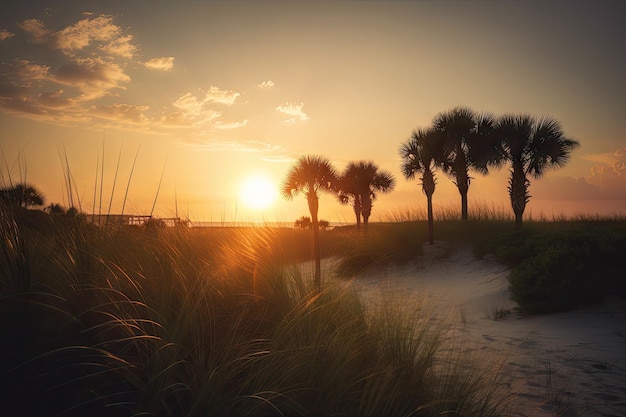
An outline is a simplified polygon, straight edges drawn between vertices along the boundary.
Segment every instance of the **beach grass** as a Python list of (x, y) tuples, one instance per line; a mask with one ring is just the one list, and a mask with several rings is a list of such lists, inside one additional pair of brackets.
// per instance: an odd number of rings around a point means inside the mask
[[(499, 389), (492, 373), (487, 376), (469, 371), (462, 354), (442, 354), (442, 327), (433, 326), (426, 311), (392, 303), (367, 309), (354, 288), (326, 279), (321, 291), (315, 291), (311, 282), (298, 273), (297, 263), (310, 258), (311, 248), (305, 231), (249, 228), (188, 230), (179, 228), (97, 227), (78, 217), (52, 217), (19, 209), (2, 211), (2, 257), (0, 309), (3, 408), (22, 415), (107, 416), (111, 415), (196, 416), (216, 415), (277, 416), (417, 416), (454, 415), (491, 416), (513, 414), (500, 401), (506, 393), (494, 395)], [(324, 231), (326, 255), (351, 254), (355, 238), (348, 230)], [(385, 237), (395, 245), (410, 246), (406, 236), (389, 226), (371, 227), (369, 238)], [(359, 243), (373, 251), (383, 243), (371, 244)]]
[[(209, 415), (296, 416), (492, 416), (517, 415), (509, 395), (498, 379), (498, 366), (472, 366), (462, 349), (445, 345), (445, 322), (434, 324), (427, 310), (393, 300), (366, 307), (358, 292), (343, 280), (324, 279), (322, 290), (316, 292), (311, 281), (300, 273), (298, 265), (312, 258), (309, 230), (282, 228), (97, 227), (79, 216), (50, 216), (41, 212), (14, 208), (1, 210), (0, 308), (2, 397), (4, 410), (19, 410), (19, 415), (105, 415), (204, 416)], [(438, 239), (474, 247), (476, 256), (494, 256), (511, 267), (509, 279), (512, 296), (524, 313), (556, 311), (598, 301), (605, 294), (626, 296), (620, 265), (626, 243), (626, 223), (621, 216), (527, 221), (522, 230), (516, 230), (509, 218), (485, 209), (485, 216), (463, 222), (449, 212), (435, 222)], [(357, 279), (363, 270), (419, 259), (426, 236), (426, 221), (397, 218), (398, 222), (372, 223), (366, 233), (347, 226), (321, 232), (322, 256), (337, 258), (340, 276)], [(494, 321), (503, 314), (495, 309)]]
[(327, 236), (331, 242), (345, 242), (333, 253), (340, 256), (340, 260), (336, 270), (339, 275), (352, 278), (369, 269), (395, 263), (401, 263), (415, 258), (423, 253), (422, 246), (424, 236), (421, 222), (400, 222), (390, 223), (374, 223), (370, 224), (367, 231), (359, 231), (353, 226), (338, 227), (329, 232)]

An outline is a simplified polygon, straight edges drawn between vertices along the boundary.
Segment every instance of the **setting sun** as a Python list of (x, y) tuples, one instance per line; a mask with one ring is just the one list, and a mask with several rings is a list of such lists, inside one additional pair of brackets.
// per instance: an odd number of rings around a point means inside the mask
[(240, 191), (240, 197), (247, 207), (254, 209), (263, 209), (269, 207), (275, 201), (277, 193), (276, 185), (266, 178), (261, 176), (254, 176), (246, 179), (242, 184)]

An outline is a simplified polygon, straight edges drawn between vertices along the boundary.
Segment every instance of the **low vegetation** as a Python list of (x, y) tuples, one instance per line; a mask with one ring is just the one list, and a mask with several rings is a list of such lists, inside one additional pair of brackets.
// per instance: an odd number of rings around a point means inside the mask
[[(444, 210), (438, 213), (438, 239), (454, 243), (474, 245), (476, 256), (492, 255), (510, 267), (509, 283), (512, 298), (518, 305), (520, 311), (527, 314), (550, 313), (568, 310), (584, 305), (601, 302), (605, 296), (626, 297), (626, 281), (623, 276), (622, 260), (626, 255), (626, 218), (620, 215), (608, 216), (580, 216), (569, 219), (561, 217), (549, 219), (544, 218), (536, 219), (529, 218), (522, 229), (512, 227), (512, 220), (503, 213), (496, 210), (478, 208), (479, 212), (473, 215), (480, 220), (462, 221), (451, 212)], [(420, 229), (426, 233), (426, 222), (417, 220)], [(397, 218), (409, 216), (396, 213)], [(413, 212), (413, 218), (420, 218)]]
[(578, 220), (534, 223), (522, 230), (502, 234), (489, 242), (485, 248), (512, 267), (509, 279), (512, 298), (524, 313), (546, 313), (567, 310), (582, 305), (600, 302), (606, 295), (626, 297), (626, 283), (623, 272), (623, 260), (626, 255), (626, 223), (622, 218), (598, 220)]
[[(19, 206), (3, 206), (0, 216), (0, 308), (2, 399), (4, 410), (19, 410), (19, 415), (101, 415), (203, 416), (207, 415), (394, 416), (489, 416), (516, 415), (507, 392), (498, 381), (496, 370), (470, 367), (461, 353), (450, 355), (450, 347), (444, 347), (443, 324), (433, 326), (427, 311), (389, 303), (366, 309), (354, 290), (324, 278), (321, 288), (298, 272), (297, 263), (311, 259), (314, 250), (309, 231), (301, 229), (148, 227), (97, 227), (74, 213), (49, 214)], [(622, 217), (527, 222), (522, 230), (514, 227), (511, 219), (485, 209), (466, 222), (450, 213), (438, 213), (438, 239), (475, 246), (477, 256), (494, 255), (511, 267), (510, 284), (512, 296), (524, 313), (540, 313), (558, 311), (601, 300), (605, 294), (626, 296), (626, 287), (620, 265), (626, 246), (626, 223)], [(340, 257), (339, 271), (354, 279), (362, 270), (383, 264), (415, 260), (427, 238), (427, 221), (396, 217), (396, 222), (371, 224), (366, 234), (353, 227), (338, 227), (320, 232), (321, 257)], [(495, 309), (494, 321), (510, 313)]]
[[(440, 415), (489, 416), (508, 414), (499, 385), (492, 378), (460, 364), (465, 358), (440, 354), (442, 327), (433, 326), (427, 314), (419, 309), (389, 305), (366, 310), (355, 291), (324, 279), (321, 291), (290, 264), (311, 257), (311, 243), (306, 230), (145, 228), (98, 228), (75, 216), (53, 216), (18, 208), (1, 211), (0, 316), (1, 394), (3, 409), (13, 415), (108, 416), (112, 415), (179, 416), (231, 415), (238, 416), (382, 416), (436, 416)], [(348, 230), (323, 231), (321, 246), (334, 251), (348, 250), (353, 239)]]
[(336, 242), (344, 242), (340, 252), (335, 251), (335, 255), (340, 254), (340, 259), (337, 272), (342, 276), (351, 278), (368, 269), (392, 263), (400, 263), (413, 259), (423, 253), (422, 246), (424, 236), (421, 223), (415, 222), (403, 222), (401, 223), (378, 223), (370, 224), (367, 234), (362, 234), (353, 226), (346, 226), (333, 229), (329, 236), (329, 240)]

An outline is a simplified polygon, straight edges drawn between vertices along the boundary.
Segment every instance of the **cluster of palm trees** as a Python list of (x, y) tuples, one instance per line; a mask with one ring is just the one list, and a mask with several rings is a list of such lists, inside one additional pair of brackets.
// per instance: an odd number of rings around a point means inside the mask
[(339, 201), (343, 204), (350, 204), (353, 208), (355, 214), (357, 229), (361, 229), (361, 219), (366, 232), (373, 205), (373, 201), (377, 198), (377, 193), (386, 193), (391, 191), (395, 185), (395, 180), (393, 176), (390, 172), (384, 170), (380, 170), (374, 163), (366, 161), (359, 161), (357, 162), (350, 162), (337, 179), (337, 189)]
[(547, 169), (563, 166), (568, 160), (571, 151), (579, 146), (578, 142), (565, 136), (559, 122), (552, 118), (537, 118), (524, 114), (508, 114), (498, 117), (485, 113), (479, 114), (466, 107), (458, 107), (448, 111), (439, 113), (428, 128), (416, 129), (400, 149), (402, 174), (409, 180), (418, 177), (427, 198), (429, 243), (433, 244), (433, 228), (432, 199), (436, 184), (435, 170), (439, 169), (452, 178), (461, 196), (461, 213), (463, 221), (468, 219), (467, 196), (470, 184), (470, 170), (486, 175), (490, 168), (499, 168), (505, 165), (509, 167), (508, 191), (517, 227), (521, 227), (523, 214), (530, 197), (529, 191), (530, 181), (529, 177), (537, 179), (543, 175)]
[(350, 162), (342, 173), (338, 173), (328, 158), (319, 156), (307, 155), (301, 157), (288, 172), (281, 188), (282, 195), (289, 200), (301, 193), (305, 195), (311, 216), (315, 264), (315, 284), (319, 288), (321, 282), (319, 236), (320, 222), (318, 218), (320, 192), (326, 192), (336, 195), (342, 204), (352, 204), (358, 228), (360, 229), (362, 219), (363, 228), (366, 232), (374, 201), (377, 197), (377, 194), (391, 191), (395, 185), (395, 180), (392, 174), (387, 171), (381, 170), (372, 162), (364, 161)]
[[(567, 162), (571, 151), (579, 146), (578, 142), (565, 136), (558, 121), (551, 118), (537, 118), (524, 114), (507, 114), (498, 117), (485, 113), (480, 114), (466, 107), (457, 107), (436, 115), (430, 127), (415, 129), (409, 139), (400, 148), (402, 174), (409, 180), (418, 179), (427, 198), (428, 228), (428, 240), (433, 244), (433, 214), (432, 199), (436, 186), (436, 170), (440, 170), (450, 177), (458, 189), (461, 197), (461, 219), (468, 220), (468, 193), (471, 181), (470, 171), (485, 175), (492, 168), (508, 166), (510, 174), (508, 185), (508, 191), (517, 227), (521, 227), (523, 214), (530, 197), (529, 191), (530, 178), (540, 178), (548, 168), (561, 167)], [(323, 191), (335, 194), (342, 204), (352, 204), (358, 229), (362, 224), (366, 232), (374, 200), (379, 192), (389, 192), (395, 187), (395, 179), (389, 172), (380, 170), (374, 163), (365, 161), (350, 162), (342, 174), (338, 174), (328, 159), (323, 157), (307, 155), (300, 158), (287, 174), (280, 191), (287, 200), (302, 192), (307, 199), (312, 220), (315, 266), (315, 282), (319, 289), (320, 278), (319, 222), (318, 217), (319, 193)]]

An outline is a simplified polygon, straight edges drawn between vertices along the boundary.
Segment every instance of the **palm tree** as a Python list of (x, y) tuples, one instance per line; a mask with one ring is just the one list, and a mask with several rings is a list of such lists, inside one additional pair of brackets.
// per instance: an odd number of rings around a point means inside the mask
[(445, 155), (441, 132), (433, 129), (416, 129), (412, 134), (408, 141), (401, 146), (400, 153), (402, 160), (401, 170), (403, 174), (408, 180), (412, 180), (418, 175), (422, 186), (422, 190), (427, 198), (428, 232), (428, 238), (431, 245), (434, 243), (434, 224), (432, 200), (436, 185), (436, 179), (434, 171), (437, 167), (443, 168), (445, 165)]
[(8, 188), (4, 188), (0, 190), (0, 201), (8, 205), (17, 206), (25, 208), (43, 206), (45, 201), (45, 200), (41, 193), (32, 185), (24, 183), (25, 184), (17, 184)]
[(338, 198), (342, 205), (350, 203), (352, 206), (355, 214), (357, 230), (360, 230), (361, 222), (361, 215), (362, 211), (360, 194), (356, 185), (357, 174), (355, 164), (351, 162), (343, 173), (338, 178), (337, 184), (338, 192)]
[(310, 155), (306, 155), (299, 158), (295, 165), (289, 170), (281, 187), (281, 193), (285, 199), (290, 200), (300, 193), (304, 194), (307, 200), (312, 222), (314, 252), (315, 264), (315, 274), (314, 281), (318, 291), (321, 287), (321, 278), (320, 265), (321, 261), (319, 241), (319, 223), (318, 219), (319, 199), (319, 191), (333, 192), (337, 179), (336, 171), (329, 160), (324, 157)]
[(364, 230), (367, 232), (369, 219), (373, 206), (373, 202), (377, 197), (377, 193), (389, 193), (395, 186), (395, 178), (389, 171), (383, 170), (379, 170), (375, 164), (371, 163), (367, 163), (365, 167), (366, 178), (368, 181), (367, 187), (363, 187), (361, 195), (361, 201)]
[(66, 213), (65, 209), (60, 204), (56, 203), (51, 203), (43, 210), (49, 213), (51, 215), (62, 215)]
[(504, 158), (510, 166), (510, 175), (508, 189), (513, 211), (515, 215), (515, 225), (519, 228), (522, 224), (522, 218), (526, 205), (531, 197), (528, 191), (530, 184), (529, 176), (536, 179), (540, 178), (547, 169), (561, 167), (565, 165), (569, 158), (570, 152), (580, 145), (577, 141), (565, 137), (560, 124), (557, 120), (550, 118), (534, 118), (528, 115), (505, 115), (499, 118), (495, 126), (496, 135), (499, 139), (504, 153)]
[(493, 134), (494, 116), (487, 114), (478, 114), (466, 107), (457, 107), (449, 111), (440, 113), (434, 118), (433, 127), (442, 132), (447, 162), (444, 167), (445, 171), (453, 180), (458, 189), (461, 196), (461, 216), (463, 220), (468, 220), (468, 194), (471, 178), (468, 171), (472, 169), (484, 175), (488, 173), (488, 166), (498, 165), (502, 158), (497, 139)]
[(351, 202), (355, 213), (357, 225), (357, 229), (360, 229), (362, 215), (364, 228), (366, 232), (373, 204), (378, 192), (386, 193), (391, 191), (395, 186), (395, 179), (391, 173), (387, 171), (381, 170), (372, 162), (362, 161), (350, 162), (343, 173), (338, 179), (339, 197), (340, 201), (344, 204)]
[(311, 218), (306, 216), (301, 217), (295, 221), (294, 226), (295, 227), (301, 229), (309, 229), (311, 226)]

